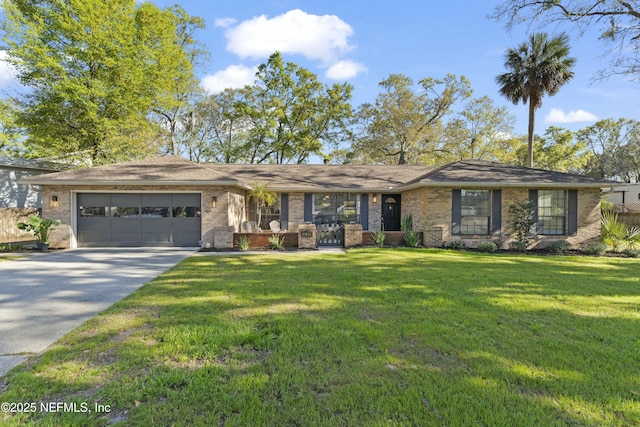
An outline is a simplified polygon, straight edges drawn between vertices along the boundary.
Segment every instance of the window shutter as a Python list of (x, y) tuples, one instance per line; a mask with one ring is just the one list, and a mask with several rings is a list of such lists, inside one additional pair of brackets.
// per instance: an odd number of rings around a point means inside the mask
[(461, 211), (461, 189), (452, 189), (452, 210), (451, 214), (452, 220), (452, 224), (451, 235), (460, 235)]
[(500, 189), (492, 190), (492, 201), (491, 224), (491, 233), (497, 236), (501, 234), (502, 220), (502, 193)]
[(307, 223), (311, 223), (313, 220), (313, 201), (312, 194), (310, 193), (305, 193), (304, 196), (304, 222)]
[(533, 222), (534, 220), (534, 225), (532, 229), (533, 234), (537, 234), (538, 212), (538, 190), (536, 189), (530, 189), (529, 192), (529, 199), (534, 205), (534, 215)]
[(578, 225), (578, 190), (569, 190), (568, 193), (568, 235), (574, 235), (577, 233)]
[(288, 229), (289, 213), (289, 193), (281, 193), (280, 197), (281, 197), (280, 217), (281, 229)]
[(361, 197), (361, 203), (360, 222), (362, 226), (363, 230), (368, 230), (368, 194), (362, 194)]

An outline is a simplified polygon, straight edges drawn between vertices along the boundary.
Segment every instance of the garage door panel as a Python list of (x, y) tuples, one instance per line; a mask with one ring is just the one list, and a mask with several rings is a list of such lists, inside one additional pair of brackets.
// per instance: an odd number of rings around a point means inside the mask
[(201, 195), (197, 193), (80, 193), (77, 195), (78, 213), (77, 221), (78, 245), (84, 246), (197, 246), (201, 237), (201, 220), (200, 215)]
[(80, 217), (78, 220), (78, 228), (81, 229), (92, 232), (102, 231), (107, 232), (109, 231), (109, 222), (108, 218), (93, 218)]
[(111, 232), (125, 232), (138, 234), (140, 231), (140, 219), (136, 218), (112, 218), (111, 221)]
[(171, 229), (171, 220), (168, 218), (149, 218), (141, 221), (141, 232), (158, 232), (165, 231), (169, 232)]
[(141, 234), (141, 240), (143, 244), (156, 243), (171, 243), (171, 233), (167, 232), (157, 232), (155, 233), (147, 232)]

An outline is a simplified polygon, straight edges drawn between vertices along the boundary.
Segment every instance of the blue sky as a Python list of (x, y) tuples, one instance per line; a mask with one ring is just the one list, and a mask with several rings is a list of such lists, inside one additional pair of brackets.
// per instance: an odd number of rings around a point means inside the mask
[[(183, 0), (181, 4), (189, 14), (204, 18), (208, 27), (196, 35), (207, 46), (212, 58), (199, 72), (203, 87), (211, 91), (218, 91), (225, 87), (239, 87), (253, 82), (256, 66), (265, 62), (270, 54), (279, 49), (285, 59), (311, 70), (325, 83), (348, 82), (354, 86), (352, 105), (374, 101), (380, 90), (378, 83), (393, 73), (402, 73), (416, 80), (426, 77), (441, 77), (449, 73), (466, 76), (470, 81), (476, 97), (487, 95), (494, 99), (496, 105), (507, 106), (516, 119), (516, 133), (526, 134), (527, 106), (515, 106), (499, 95), (494, 76), (504, 72), (503, 57), (505, 50), (525, 40), (529, 29), (524, 26), (508, 32), (503, 24), (486, 18), (500, 1), (494, 0), (449, 2), (429, 0), (397, 0), (393, 2), (373, 0), (269, 0), (265, 1), (245, 0)], [(567, 30), (571, 38), (572, 54), (577, 60), (574, 79), (555, 96), (545, 98), (537, 114), (536, 132), (541, 134), (550, 124), (575, 130), (586, 127), (599, 119), (623, 117), (640, 120), (640, 83), (613, 76), (607, 81), (593, 81), (594, 74), (608, 63), (601, 55), (606, 50), (594, 30), (580, 37), (570, 26), (545, 29), (551, 33)], [(0, 89), (11, 84), (9, 71), (0, 64)], [(176, 0), (153, 0), (160, 7), (172, 6)]]

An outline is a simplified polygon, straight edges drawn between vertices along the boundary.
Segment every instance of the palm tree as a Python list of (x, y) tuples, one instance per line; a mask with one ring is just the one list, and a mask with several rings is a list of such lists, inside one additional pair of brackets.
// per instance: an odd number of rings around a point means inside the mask
[(528, 167), (533, 167), (533, 141), (535, 117), (535, 110), (541, 106), (542, 97), (547, 94), (551, 96), (556, 94), (562, 85), (568, 82), (574, 75), (572, 68), (576, 60), (568, 56), (570, 51), (568, 40), (568, 36), (564, 33), (550, 39), (547, 33), (537, 33), (530, 36), (528, 42), (523, 42), (516, 48), (509, 48), (505, 55), (505, 68), (511, 70), (496, 77), (496, 81), (500, 86), (499, 92), (516, 105), (521, 101), (525, 104), (529, 101), (528, 144)]
[(251, 189), (248, 194), (249, 199), (252, 199), (257, 202), (257, 216), (258, 214), (257, 223), (258, 227), (261, 227), (262, 213), (267, 206), (274, 204), (277, 200), (277, 193), (267, 190), (267, 187), (264, 183), (256, 182)]

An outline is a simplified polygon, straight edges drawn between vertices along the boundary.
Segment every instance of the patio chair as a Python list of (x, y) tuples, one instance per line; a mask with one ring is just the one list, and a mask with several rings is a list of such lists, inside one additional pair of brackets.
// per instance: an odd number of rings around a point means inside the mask
[(270, 228), (273, 233), (277, 233), (280, 232), (280, 224), (278, 221), (274, 220), (269, 223)]

